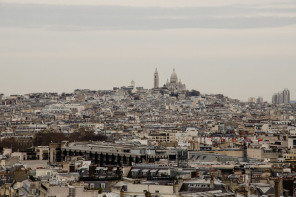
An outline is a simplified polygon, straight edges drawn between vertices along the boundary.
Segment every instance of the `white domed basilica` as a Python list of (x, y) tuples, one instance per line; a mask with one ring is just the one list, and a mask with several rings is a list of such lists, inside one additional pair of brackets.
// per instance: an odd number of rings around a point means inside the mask
[(175, 70), (174, 68), (172, 75), (171, 73), (170, 81), (167, 80), (166, 84), (163, 86), (166, 88), (171, 92), (176, 93), (178, 93), (186, 90), (186, 86), (184, 83), (183, 85), (180, 79), (178, 82), (178, 78), (177, 75), (175, 71)]
[[(170, 82), (168, 79), (167, 81), (162, 88), (165, 89), (166, 89), (171, 93), (180, 93), (186, 91), (186, 85), (184, 84), (182, 84), (181, 80), (179, 80), (174, 68), (172, 75), (171, 73)], [(159, 77), (157, 69), (156, 68), (154, 75), (154, 89), (159, 89)]]

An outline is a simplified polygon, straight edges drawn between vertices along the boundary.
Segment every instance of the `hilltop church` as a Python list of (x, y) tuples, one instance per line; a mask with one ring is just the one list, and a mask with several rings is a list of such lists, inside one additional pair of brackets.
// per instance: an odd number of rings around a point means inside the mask
[[(181, 82), (181, 80), (178, 80), (178, 77), (175, 71), (175, 69), (173, 69), (173, 73), (171, 74), (170, 81), (167, 78), (167, 82), (164, 84), (163, 88), (167, 89), (172, 93), (179, 93), (185, 91), (186, 91), (186, 85)], [(154, 74), (154, 89), (159, 89), (159, 77), (157, 69), (157, 67)]]

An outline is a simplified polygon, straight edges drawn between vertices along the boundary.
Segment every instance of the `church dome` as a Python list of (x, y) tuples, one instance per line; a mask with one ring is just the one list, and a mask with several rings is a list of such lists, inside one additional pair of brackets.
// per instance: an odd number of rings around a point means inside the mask
[(175, 71), (175, 69), (174, 69), (172, 74), (171, 75), (170, 82), (173, 83), (177, 83), (178, 79), (177, 75)]

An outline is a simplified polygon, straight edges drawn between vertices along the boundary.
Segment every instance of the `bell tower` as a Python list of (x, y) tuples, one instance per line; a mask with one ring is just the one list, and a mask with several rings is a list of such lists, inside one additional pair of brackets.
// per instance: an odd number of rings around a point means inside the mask
[(154, 89), (158, 89), (159, 87), (159, 77), (158, 72), (156, 67), (154, 75)]

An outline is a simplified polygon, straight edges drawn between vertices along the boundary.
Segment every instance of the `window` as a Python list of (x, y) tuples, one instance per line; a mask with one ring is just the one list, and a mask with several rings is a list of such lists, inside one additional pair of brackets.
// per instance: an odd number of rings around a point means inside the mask
[(155, 193), (159, 193), (159, 190), (156, 190)]
[(296, 140), (293, 140), (293, 148), (295, 148), (296, 146)]
[(75, 188), (69, 188), (69, 197), (75, 197)]
[(104, 189), (105, 189), (105, 183), (101, 183), (101, 188)]
[(91, 183), (89, 186), (90, 189), (94, 189), (94, 183)]

